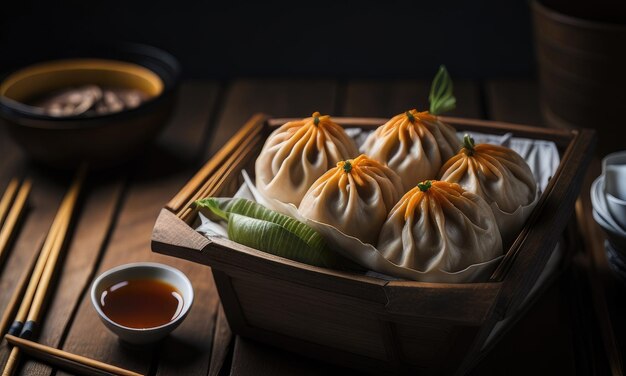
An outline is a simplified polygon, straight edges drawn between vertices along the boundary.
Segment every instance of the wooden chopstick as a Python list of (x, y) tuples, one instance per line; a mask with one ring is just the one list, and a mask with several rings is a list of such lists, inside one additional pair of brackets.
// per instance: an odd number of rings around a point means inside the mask
[(11, 204), (19, 186), (19, 182), (18, 178), (13, 178), (9, 183), (0, 201), (0, 226), (2, 226), (11, 206)]
[[(32, 185), (31, 180), (25, 180), (15, 195), (15, 199), (12, 203), (8, 200), (8, 205), (10, 205), (10, 209), (4, 217), (4, 213), (0, 213), (0, 223), (2, 223), (2, 227), (0, 231), (0, 262), (3, 258), (22, 214), (23, 214)], [(5, 201), (4, 200), (6, 196), (6, 192), (2, 199), (2, 203), (3, 207), (0, 210), (4, 210)]]
[(58, 231), (59, 223), (61, 219), (59, 213), (64, 210), (65, 204), (65, 200), (61, 206), (58, 213), (53, 222), (40, 253), (32, 273), (30, 275), (29, 281), (21, 302), (15, 302), (20, 304), (13, 323), (9, 329), (9, 334), (19, 335), (36, 291), (40, 279), (45, 267), (50, 252)]
[(224, 171), (228, 169), (233, 162), (235, 160), (242, 154), (246, 147), (250, 139), (246, 139), (233, 150), (230, 156), (223, 161), (223, 162), (213, 174), (206, 179), (204, 183), (200, 185), (196, 191), (191, 194), (181, 210), (180, 209), (179, 216), (180, 218), (184, 218), (189, 209), (192, 209), (193, 204), (196, 200), (204, 197), (203, 192), (207, 191), (214, 183), (216, 177), (223, 175)]
[(58, 235), (64, 221), (69, 222), (67, 211), (71, 212), (77, 200), (80, 188), (82, 184), (82, 175), (77, 175), (77, 177), (61, 203), (43, 246), (38, 260), (21, 303), (13, 324), (9, 330), (9, 334), (15, 335), (19, 335), (25, 320), (31, 307), (33, 300), (38, 288), (40, 279), (44, 272), (49, 257), (55, 244), (57, 235)]
[(85, 375), (108, 375), (131, 376), (142, 376), (141, 374), (111, 365), (92, 359), (41, 344), (21, 338), (10, 335), (5, 336), (8, 343), (22, 350), (27, 354), (37, 359), (52, 365)]
[(222, 165), (231, 155), (231, 154), (242, 142), (261, 133), (264, 130), (263, 123), (268, 116), (261, 114), (256, 114), (215, 154), (187, 183), (181, 190), (166, 206), (179, 215), (184, 212), (190, 207), (189, 202), (195, 201), (192, 197), (209, 177), (215, 173), (215, 169)]
[[(79, 169), (70, 188), (65, 196), (54, 220), (43, 247), (14, 321), (9, 330), (9, 335), (32, 335), (36, 327), (43, 304), (62, 248), (65, 240), (73, 212), (88, 168), (84, 164)], [(19, 347), (13, 347), (1, 376), (9, 376), (13, 374), (19, 362)], [(27, 317), (30, 321), (24, 322)]]
[(190, 199), (177, 215), (184, 221), (188, 221), (190, 216), (194, 213), (193, 204), (196, 200), (209, 196), (211, 192), (215, 192), (216, 188), (222, 186), (225, 180), (232, 172), (238, 168), (248, 155), (253, 148), (258, 147), (261, 139), (259, 134), (248, 138), (238, 146), (216, 171), (207, 179), (203, 185), (192, 194)]
[(5, 309), (2, 317), (0, 320), (0, 336), (4, 336), (19, 304), (24, 294), (31, 276), (36, 265), (41, 252), (35, 252), (29, 265), (28, 269), (24, 271)]
[(260, 145), (260, 138), (251, 138), (249, 143), (244, 144), (238, 151), (239, 152), (233, 154), (229, 160), (223, 165), (224, 167), (211, 177), (209, 180), (211, 184), (207, 184), (199, 193), (196, 199), (200, 199), (208, 196), (211, 191), (222, 185), (225, 180), (230, 176), (233, 171), (240, 169), (241, 165), (249, 155), (250, 152)]
[(207, 178), (203, 184), (194, 192), (190, 195), (188, 200), (183, 207), (178, 213), (178, 217), (186, 221), (188, 216), (193, 210), (193, 203), (197, 200), (205, 197), (204, 192), (211, 189), (217, 177), (222, 176), (232, 163), (234, 159), (235, 161), (243, 151), (245, 144), (240, 144), (232, 153), (217, 169), (211, 176)]
[(233, 153), (211, 177), (207, 179), (205, 183), (193, 194), (190, 200), (179, 213), (179, 218), (187, 222), (194, 211), (193, 203), (197, 200), (203, 198), (208, 197), (207, 193), (213, 190), (219, 179), (224, 177), (233, 170), (232, 164), (237, 162), (245, 152), (240, 148), (233, 152)]
[(76, 193), (72, 197), (71, 205), (69, 204), (65, 207), (64, 220), (60, 223), (58, 231), (53, 244), (35, 294), (20, 336), (21, 338), (30, 339), (33, 335), (40, 318), (41, 310), (48, 292), (51, 281), (54, 275), (61, 252), (71, 220), (72, 215), (76, 201), (84, 176), (80, 176), (74, 188)]

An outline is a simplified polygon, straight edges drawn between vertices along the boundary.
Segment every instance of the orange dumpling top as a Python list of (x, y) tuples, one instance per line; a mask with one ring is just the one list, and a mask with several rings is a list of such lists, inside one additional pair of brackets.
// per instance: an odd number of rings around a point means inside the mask
[(512, 149), (498, 145), (484, 144), (475, 144), (473, 139), (469, 135), (465, 135), (463, 145), (460, 151), (443, 165), (439, 179), (460, 184), (466, 190), (472, 192), (484, 198), (491, 207), (497, 220), (505, 245), (510, 244), (518, 234), (537, 201), (538, 197), (537, 184), (529, 166), (523, 158)]
[(465, 135), (462, 149), (444, 164), (440, 172), (441, 180), (458, 183), (465, 189), (481, 196), (490, 204), (494, 202), (498, 205), (499, 209), (506, 212), (513, 212), (521, 205), (527, 205), (535, 198), (537, 186), (532, 171), (524, 159), (512, 149), (498, 145), (486, 144), (475, 144), (473, 139), (469, 135)]
[(312, 116), (301, 120), (288, 122), (277, 129), (269, 136), (255, 163), (256, 181), (256, 188), (266, 196), (287, 203), (291, 203), (297, 206), (308, 189), (318, 178), (340, 161), (355, 157), (359, 154), (356, 145), (352, 139), (347, 135), (342, 127), (331, 120), (330, 116), (315, 112)]
[(333, 226), (345, 234), (355, 237), (366, 243), (375, 244), (381, 227), (390, 209), (395, 205), (403, 191), (402, 183), (398, 175), (388, 167), (364, 155), (361, 155), (355, 159), (342, 161), (319, 178), (310, 188), (303, 198), (299, 208), (299, 213), (306, 218)]
[(422, 112), (413, 109), (401, 114), (396, 115), (369, 135), (362, 146), (361, 151), (376, 160), (388, 165), (400, 176), (406, 189), (410, 189), (421, 181), (434, 178), (443, 164), (454, 154), (458, 147), (459, 142), (454, 128), (443, 122), (437, 117), (426, 111)]
[(464, 191), (460, 185), (443, 181), (433, 181), (429, 180), (420, 183), (405, 194), (394, 210), (400, 210), (404, 212), (405, 221), (416, 212), (417, 206), (421, 205), (430, 206), (430, 200), (436, 201), (436, 205), (444, 205), (450, 198), (448, 197), (457, 197), (462, 195)]
[(377, 248), (385, 258), (396, 265), (426, 273), (439, 271), (456, 272), (463, 270), (472, 265), (490, 261), (502, 254), (502, 244), (495, 218), (488, 205), (480, 196), (466, 191), (458, 184), (431, 180), (420, 183), (405, 194), (390, 212), (382, 228)]

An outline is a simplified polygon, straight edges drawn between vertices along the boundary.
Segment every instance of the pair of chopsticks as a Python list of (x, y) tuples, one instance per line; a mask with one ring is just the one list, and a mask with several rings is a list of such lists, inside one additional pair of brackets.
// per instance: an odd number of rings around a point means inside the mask
[[(0, 324), (1, 333), (4, 335), (11, 317), (17, 309), (13, 322), (8, 331), (10, 335), (29, 338), (33, 335), (40, 317), (42, 307), (48, 291), (70, 224), (71, 219), (86, 172), (86, 167), (82, 167), (77, 174), (70, 189), (64, 198), (51, 226), (43, 246), (33, 266), (24, 275), (16, 288)], [(19, 361), (19, 347), (13, 347), (2, 375), (7, 376), (13, 374)]]
[(191, 197), (184, 207), (179, 213), (179, 217), (185, 221), (187, 221), (193, 212), (193, 203), (197, 200), (211, 195), (223, 184), (226, 178), (240, 167), (244, 159), (251, 149), (258, 144), (259, 139), (252, 137), (241, 144), (241, 146), (234, 150), (228, 159), (226, 159), (223, 163)]
[(32, 185), (30, 180), (26, 180), (20, 184), (19, 179), (13, 177), (0, 200), (0, 262), (4, 259), (12, 238), (15, 233), (19, 221), (26, 208), (27, 201)]
[(41, 318), (42, 309), (50, 288), (69, 230), (72, 218), (85, 177), (87, 169), (84, 164), (78, 171), (57, 212), (41, 250), (22, 277), (11, 298), (0, 323), (0, 333), (5, 334), (9, 323), (14, 313), (13, 321), (5, 338), (13, 347), (1, 376), (10, 376), (15, 372), (20, 359), (20, 350), (37, 358), (89, 375), (128, 375), (137, 376), (134, 372), (124, 370), (90, 359), (38, 344), (29, 340), (34, 336)]
[(223, 184), (224, 180), (228, 177), (228, 173), (234, 170), (233, 164), (238, 165), (242, 160), (246, 153), (252, 146), (257, 145), (261, 140), (264, 128), (263, 123), (266, 117), (265, 115), (257, 114), (246, 123), (186, 184), (181, 190), (166, 206), (180, 218), (187, 221), (193, 212), (193, 204), (196, 200), (207, 196), (205, 192), (210, 192), (214, 191), (216, 186)]
[(5, 338), (9, 344), (21, 349), (27, 354), (48, 363), (82, 375), (107, 376), (113, 375), (128, 376), (143, 376), (134, 372), (98, 361), (67, 352), (24, 339), (7, 334)]

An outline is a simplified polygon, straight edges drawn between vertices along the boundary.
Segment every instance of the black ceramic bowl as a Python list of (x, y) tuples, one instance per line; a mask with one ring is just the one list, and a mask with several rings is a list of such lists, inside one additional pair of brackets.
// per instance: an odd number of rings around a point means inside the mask
[[(142, 151), (155, 137), (166, 123), (172, 111), (178, 86), (180, 71), (179, 63), (172, 55), (152, 47), (134, 44), (103, 49), (98, 52), (87, 52), (76, 57), (51, 60), (30, 65), (6, 76), (0, 83), (0, 116), (9, 133), (31, 158), (46, 165), (61, 168), (73, 168), (85, 160), (92, 167), (107, 167), (117, 164)], [(64, 87), (91, 84), (142, 90), (149, 98), (137, 107), (107, 114), (60, 117), (51, 116), (32, 106), (26, 104), (33, 99)]]

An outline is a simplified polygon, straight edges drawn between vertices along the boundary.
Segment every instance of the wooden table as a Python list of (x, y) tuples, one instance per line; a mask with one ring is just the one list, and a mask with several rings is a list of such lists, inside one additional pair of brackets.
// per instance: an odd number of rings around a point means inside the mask
[[(341, 370), (240, 338), (231, 338), (208, 267), (152, 253), (150, 249), (150, 234), (160, 209), (210, 156), (256, 111), (287, 117), (305, 117), (315, 111), (345, 116), (388, 117), (410, 108), (426, 108), (428, 82), (415, 80), (380, 81), (316, 79), (245, 79), (228, 82), (187, 82), (182, 85), (176, 113), (154, 147), (133, 162), (115, 171), (91, 174), (55, 290), (49, 302), (38, 342), (151, 375), (287, 375), (291, 374), (320, 375), (336, 371), (351, 374), (349, 370)], [(602, 252), (581, 252), (560, 278), (503, 339), (475, 371), (475, 375), (606, 373), (612, 371), (623, 356), (607, 337), (608, 314), (616, 318), (622, 308), (606, 304), (606, 297), (595, 293), (607, 277), (606, 269), (593, 267), (602, 263)], [(197, 300), (185, 322), (165, 341), (151, 348), (134, 348), (123, 345), (100, 323), (88, 297), (91, 280), (105, 270), (124, 263), (149, 260), (173, 265), (187, 274), (194, 285)], [(0, 129), (0, 188), (4, 189), (11, 176), (26, 174), (35, 181), (29, 210), (9, 256), (0, 270), (0, 307), (5, 307), (16, 283), (32, 256), (40, 247), (71, 176), (29, 165), (17, 148)], [(457, 82), (454, 87), (459, 103), (453, 115), (541, 125), (537, 87), (533, 82), (508, 80)], [(23, 375), (66, 374), (32, 360), (26, 360), (20, 370)], [(0, 366), (6, 362), (7, 348), (5, 342), (0, 347)]]

